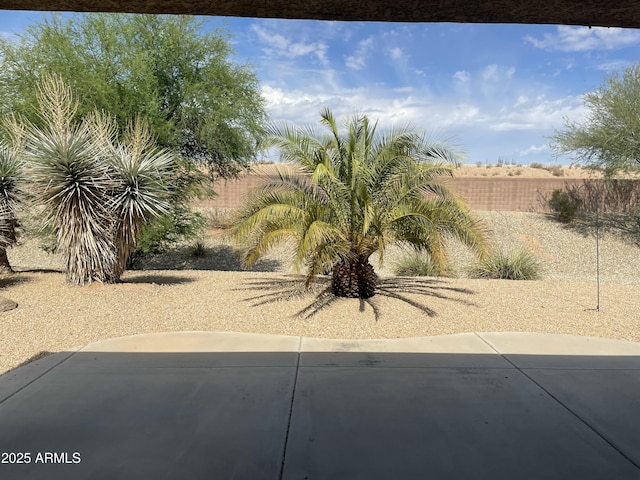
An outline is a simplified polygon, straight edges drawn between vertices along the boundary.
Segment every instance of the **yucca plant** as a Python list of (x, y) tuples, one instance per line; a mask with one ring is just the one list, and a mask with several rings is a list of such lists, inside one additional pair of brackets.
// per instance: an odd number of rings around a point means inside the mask
[(169, 212), (167, 179), (174, 165), (174, 157), (166, 151), (157, 149), (145, 124), (140, 119), (134, 122), (121, 143), (117, 138), (117, 125), (105, 114), (94, 113), (80, 120), (74, 119), (77, 107), (70, 88), (57, 77), (49, 77), (41, 83), (38, 94), (41, 122), (37, 125), (24, 121), (20, 124), (24, 147), (24, 154), (29, 164), (35, 199), (42, 207), (46, 219), (45, 226), (51, 227), (57, 237), (57, 250), (65, 256), (68, 280), (80, 286), (93, 281), (114, 282), (119, 280), (126, 266), (128, 257), (133, 250), (143, 225), (149, 218)]
[(279, 179), (260, 188), (251, 195), (233, 230), (235, 240), (244, 246), (244, 262), (250, 266), (273, 245), (282, 241), (290, 241), (294, 247), (296, 268), (307, 270), (307, 286), (319, 273), (332, 272), (331, 290), (335, 296), (368, 298), (375, 294), (377, 277), (368, 258), (377, 251), (382, 262), (387, 245), (395, 243), (405, 244), (430, 256), (439, 271), (444, 271), (446, 257), (443, 235), (450, 234), (472, 248), (479, 256), (484, 253), (484, 238), (482, 226), (473, 218), (465, 205), (442, 181), (458, 163), (460, 157), (447, 145), (427, 141), (424, 136), (408, 128), (400, 128), (381, 134), (365, 115), (352, 116), (341, 132), (330, 110), (321, 113), (321, 124), (328, 130), (324, 135), (309, 128), (298, 128), (285, 124), (272, 125), (263, 144), (265, 148), (277, 148), (283, 161), (293, 164), (299, 175), (281, 172)]
[(118, 186), (110, 195), (110, 208), (114, 216), (114, 243), (116, 251), (116, 264), (112, 273), (111, 281), (118, 281), (126, 268), (129, 257), (134, 250), (144, 225), (152, 218), (169, 213), (171, 206), (168, 200), (169, 192), (166, 181), (167, 177), (175, 167), (175, 158), (170, 152), (157, 148), (152, 138), (147, 125), (139, 118), (129, 128), (123, 144), (114, 139), (109, 143), (113, 146), (110, 150), (109, 160)]
[(38, 94), (41, 122), (41, 126), (24, 121), (24, 155), (29, 164), (29, 175), (35, 195), (35, 202), (42, 207), (45, 218), (45, 226), (51, 227), (56, 234), (58, 249), (65, 257), (67, 277), (70, 282), (81, 285), (95, 281), (106, 281), (111, 278), (115, 261), (115, 249), (112, 237), (113, 215), (109, 207), (107, 193), (117, 187), (108, 164), (105, 160), (103, 144), (95, 140), (100, 135), (92, 121), (75, 122), (74, 118), (77, 108), (70, 89), (59, 78), (49, 77), (40, 84)]
[(534, 280), (540, 277), (540, 264), (534, 255), (524, 248), (520, 248), (509, 253), (505, 253), (501, 251), (494, 253), (488, 256), (472, 271), (472, 275), (477, 278), (520, 280)]
[(16, 234), (16, 228), (18, 227), (17, 210), (26, 201), (26, 195), (23, 188), (24, 180), (23, 169), (24, 165), (18, 153), (18, 149), (0, 140), (0, 210), (2, 214), (2, 228), (0, 232), (0, 272), (11, 272), (13, 271), (8, 259), (6, 249), (14, 245), (17, 241)]

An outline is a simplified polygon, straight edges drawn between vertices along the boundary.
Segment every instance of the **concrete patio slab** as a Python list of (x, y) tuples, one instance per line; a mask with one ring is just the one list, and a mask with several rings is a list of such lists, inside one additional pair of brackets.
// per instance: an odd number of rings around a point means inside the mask
[(150, 334), (143, 334), (109, 339), (88, 344), (81, 350), (85, 352), (109, 352), (113, 351), (124, 352), (250, 352), (297, 352), (300, 344), (300, 337), (292, 336), (229, 332), (202, 332), (184, 331), (177, 332)]
[[(640, 344), (554, 335), (480, 333), (418, 339), (360, 341), (322, 340), (296, 337), (209, 332), (182, 332), (111, 339), (53, 355), (0, 376), (0, 479), (162, 479), (315, 479), (394, 478), (555, 480), (565, 478), (640, 480), (640, 421), (635, 421), (640, 407)], [(29, 454), (30, 463), (17, 464), (18, 453)]]
[(640, 396), (640, 370), (580, 370), (535, 369), (526, 370), (526, 374), (547, 391), (557, 401), (568, 407), (577, 417), (590, 426), (617, 449), (633, 461), (636, 465), (640, 465)]
[(625, 478), (640, 478), (638, 469), (576, 417), (516, 370), (498, 370), (414, 369), (302, 367), (298, 379), (283, 478), (378, 479), (400, 478), (405, 479), (543, 479), (547, 480)]
[(11, 396), (66, 360), (82, 347), (45, 356), (26, 365), (8, 372), (0, 377), (0, 402)]
[[(80, 350), (83, 355), (75, 355), (65, 362), (65, 367), (74, 366), (126, 366), (133, 361), (138, 365), (156, 368), (173, 367), (272, 366), (295, 366), (298, 361), (299, 337), (256, 334), (245, 334), (229, 332), (174, 332), (167, 333), (140, 335), (111, 339), (89, 344)], [(138, 353), (153, 352), (149, 357)], [(186, 351), (190, 355), (182, 355)]]
[(310, 338), (303, 338), (300, 347), (301, 353), (300, 366), (370, 366), (423, 367), (514, 368), (511, 364), (502, 358), (483, 340), (474, 333), (432, 337), (385, 340), (341, 340)]
[(640, 369), (640, 344), (619, 340), (590, 337), (582, 337), (567, 335), (553, 335), (534, 333), (480, 333), (477, 335), (484, 340), (494, 349), (519, 368), (569, 368)]
[[(30, 464), (0, 464), (0, 478), (9, 480), (48, 479), (197, 479), (219, 478), (276, 479), (280, 472), (296, 368), (253, 367), (219, 368), (148, 368), (155, 354), (141, 353), (145, 360), (139, 363), (129, 353), (126, 366), (105, 367), (77, 366), (57, 368), (0, 404), (0, 452), (30, 452)], [(62, 464), (36, 462), (37, 455), (48, 452), (64, 455)]]

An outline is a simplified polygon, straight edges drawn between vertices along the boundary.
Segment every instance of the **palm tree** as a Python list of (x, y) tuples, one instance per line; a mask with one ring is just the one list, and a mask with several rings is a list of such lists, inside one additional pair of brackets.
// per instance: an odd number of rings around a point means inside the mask
[(271, 125), (264, 143), (265, 148), (279, 148), (281, 160), (293, 164), (299, 174), (280, 172), (277, 180), (266, 184), (251, 195), (233, 230), (234, 239), (244, 246), (244, 262), (249, 267), (272, 246), (281, 241), (290, 241), (295, 249), (294, 265), (297, 269), (306, 268), (308, 285), (319, 273), (332, 272), (331, 289), (335, 296), (369, 298), (375, 294), (377, 277), (368, 258), (377, 251), (382, 262), (386, 247), (391, 244), (403, 244), (429, 255), (439, 270), (445, 269), (445, 238), (451, 236), (461, 241), (482, 257), (485, 251), (483, 227), (472, 218), (467, 207), (440, 179), (451, 174), (460, 157), (447, 145), (427, 141), (424, 136), (407, 128), (396, 129), (381, 135), (365, 115), (353, 116), (345, 125), (346, 130), (341, 133), (331, 112), (326, 109), (321, 115), (321, 124), (329, 131), (322, 135), (309, 128), (296, 128), (286, 124)]

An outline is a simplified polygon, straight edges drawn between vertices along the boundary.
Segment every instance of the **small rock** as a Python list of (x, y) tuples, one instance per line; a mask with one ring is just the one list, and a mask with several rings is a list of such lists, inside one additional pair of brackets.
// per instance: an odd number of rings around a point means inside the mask
[(0, 296), (0, 312), (2, 312), (12, 310), (18, 307), (18, 303), (14, 301), (7, 298), (3, 297)]

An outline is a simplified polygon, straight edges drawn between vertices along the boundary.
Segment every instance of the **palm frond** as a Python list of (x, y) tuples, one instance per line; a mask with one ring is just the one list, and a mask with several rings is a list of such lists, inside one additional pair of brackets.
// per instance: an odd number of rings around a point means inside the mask
[[(448, 187), (443, 179), (452, 175), (453, 168), (460, 162), (461, 154), (446, 143), (434, 142), (405, 125), (386, 132), (378, 132), (377, 125), (361, 114), (352, 115), (340, 129), (331, 111), (327, 108), (321, 112), (321, 124), (327, 131), (322, 135), (311, 128), (299, 128), (286, 124), (276, 124), (269, 128), (265, 145), (279, 149), (281, 159), (298, 166), (304, 179), (283, 175), (253, 192), (234, 229), (235, 241), (247, 243), (246, 258), (254, 261), (276, 242), (287, 239), (296, 245), (295, 264), (307, 267), (307, 285), (317, 275), (337, 265), (356, 261), (363, 266), (362, 272), (371, 270), (366, 263), (370, 255), (378, 250), (382, 262), (387, 244), (397, 242), (408, 244), (415, 249), (427, 252), (437, 268), (444, 269), (446, 257), (444, 237), (452, 236), (467, 244), (480, 255), (484, 252), (484, 234), (480, 225), (475, 222), (464, 204)], [(344, 273), (356, 271), (347, 266)]]

